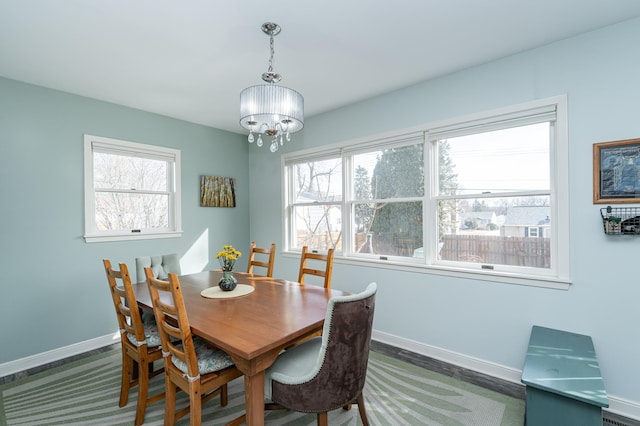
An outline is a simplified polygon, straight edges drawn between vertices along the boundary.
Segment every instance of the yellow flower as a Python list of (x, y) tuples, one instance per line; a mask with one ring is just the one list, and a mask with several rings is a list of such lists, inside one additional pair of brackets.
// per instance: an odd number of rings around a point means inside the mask
[(241, 256), (241, 252), (237, 251), (233, 246), (229, 245), (224, 245), (223, 250), (218, 252), (216, 256), (223, 270), (227, 271), (231, 271), (237, 259)]

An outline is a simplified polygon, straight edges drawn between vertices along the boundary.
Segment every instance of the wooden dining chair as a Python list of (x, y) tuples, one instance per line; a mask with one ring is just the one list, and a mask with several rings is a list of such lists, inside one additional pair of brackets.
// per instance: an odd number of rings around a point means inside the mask
[[(248, 264), (247, 273), (253, 273), (253, 268), (256, 267), (266, 268), (266, 277), (273, 277), (274, 260), (275, 262), (276, 245), (277, 244), (273, 243), (270, 248), (262, 248), (256, 247), (256, 243), (252, 241), (250, 248), (248, 259)], [(262, 259), (266, 254), (269, 258), (265, 260), (256, 259), (256, 254), (260, 255)]]
[[(165, 425), (173, 425), (175, 421), (185, 415), (190, 413), (190, 425), (201, 426), (202, 403), (220, 394), (220, 406), (226, 406), (228, 402), (227, 383), (243, 375), (236, 367), (228, 354), (192, 334), (186, 311), (180, 283), (177, 274), (168, 273), (168, 282), (155, 278), (152, 268), (145, 268), (145, 274), (160, 335), (165, 359)], [(176, 413), (176, 396), (178, 388), (189, 395), (189, 406)]]
[(367, 370), (377, 287), (376, 283), (370, 283), (363, 292), (353, 295), (332, 297), (328, 304), (322, 336), (314, 338), (283, 352), (265, 372), (265, 409), (269, 410), (286, 408), (295, 411), (317, 413), (317, 425), (324, 426), (328, 424), (328, 412), (341, 407), (349, 409), (352, 403), (357, 403), (361, 420), (364, 426), (368, 424), (363, 394)]
[(148, 398), (149, 384), (149, 379), (163, 372), (163, 368), (154, 369), (154, 362), (162, 359), (161, 340), (153, 317), (143, 320), (136, 300), (127, 266), (123, 263), (119, 264), (120, 271), (114, 270), (109, 260), (103, 259), (104, 266), (117, 316), (121, 336), (122, 360), (121, 386), (119, 402), (119, 406), (123, 407), (127, 404), (129, 392), (132, 387), (138, 385), (138, 393), (135, 426), (141, 425), (144, 421), (146, 406), (164, 398), (164, 391)]
[[(306, 275), (318, 276), (324, 278), (324, 288), (330, 288), (331, 283), (334, 253), (334, 248), (329, 248), (326, 254), (322, 254), (309, 251), (308, 247), (304, 246), (302, 249), (299, 273), (298, 282), (304, 284), (304, 280)], [(324, 262), (324, 268), (320, 269), (312, 268), (307, 262), (310, 260), (316, 262)]]

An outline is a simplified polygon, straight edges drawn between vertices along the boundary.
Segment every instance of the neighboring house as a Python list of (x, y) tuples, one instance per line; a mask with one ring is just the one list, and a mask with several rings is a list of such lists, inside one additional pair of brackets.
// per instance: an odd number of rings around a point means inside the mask
[(515, 206), (508, 209), (505, 221), (501, 228), (501, 236), (512, 237), (543, 237), (548, 236), (550, 225), (550, 206)]
[(474, 211), (470, 212), (461, 214), (460, 223), (460, 229), (463, 230), (469, 229), (486, 230), (497, 229), (497, 217), (495, 212), (477, 212)]
[[(300, 220), (296, 221), (296, 231), (301, 232), (307, 232), (312, 229), (314, 233), (321, 233), (327, 229), (332, 232), (341, 231), (341, 212), (339, 208), (329, 205), (320, 205), (300, 208), (298, 217)], [(315, 194), (308, 192), (304, 192), (297, 195), (296, 201), (302, 203), (325, 201), (331, 201), (334, 199), (331, 196), (322, 198)], [(325, 208), (320, 208), (322, 206)]]

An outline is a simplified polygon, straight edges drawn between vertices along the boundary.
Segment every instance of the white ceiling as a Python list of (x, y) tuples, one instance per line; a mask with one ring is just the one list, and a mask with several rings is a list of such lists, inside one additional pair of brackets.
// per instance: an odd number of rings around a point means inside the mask
[(243, 134), (239, 124), (239, 91), (248, 86), (262, 83), (260, 76), (268, 68), (269, 38), (259, 29), (264, 22), (271, 21), (281, 25), (283, 31), (275, 39), (274, 70), (284, 76), (281, 83), (302, 93), (305, 99), (306, 117), (432, 78), (526, 50), (608, 25), (640, 16), (639, 0), (350, 0), (0, 0), (0, 76), (90, 97)]

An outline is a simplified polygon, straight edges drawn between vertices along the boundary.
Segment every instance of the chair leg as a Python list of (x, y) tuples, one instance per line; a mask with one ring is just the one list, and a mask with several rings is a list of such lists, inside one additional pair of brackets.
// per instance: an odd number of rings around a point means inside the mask
[(176, 395), (177, 392), (175, 384), (172, 383), (167, 373), (165, 376), (165, 407), (164, 422), (164, 426), (173, 426), (175, 421), (175, 417)]
[(358, 409), (363, 426), (367, 426), (369, 425), (368, 420), (366, 413), (366, 409), (364, 401), (364, 398), (362, 393), (360, 393), (357, 398)]
[(226, 383), (221, 386), (220, 399), (220, 405), (224, 407), (225, 406), (228, 404), (228, 390), (227, 385)]
[(202, 401), (198, 382), (190, 383), (189, 397), (190, 409), (190, 426), (201, 426), (202, 408)]
[(317, 425), (320, 426), (328, 426), (328, 413), (326, 412), (322, 413), (317, 413)]
[(139, 426), (143, 424), (145, 415), (148, 394), (149, 380), (149, 376), (148, 363), (144, 362), (140, 362), (137, 364), (138, 368), (138, 397), (136, 413), (135, 420), (135, 426)]
[(124, 407), (128, 402), (128, 396), (130, 388), (131, 378), (131, 366), (132, 360), (127, 354), (125, 348), (122, 348), (122, 369), (121, 386), (119, 402), (119, 407)]

